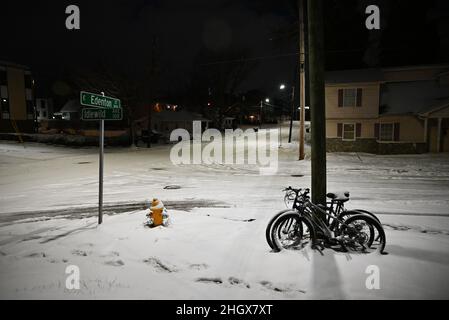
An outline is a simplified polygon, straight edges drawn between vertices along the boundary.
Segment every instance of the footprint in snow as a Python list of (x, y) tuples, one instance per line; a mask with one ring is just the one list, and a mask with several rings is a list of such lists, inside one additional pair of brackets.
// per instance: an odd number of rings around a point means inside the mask
[(48, 256), (43, 252), (35, 252), (37, 253), (32, 253), (25, 256), (25, 257), (30, 258), (44, 258)]
[(249, 289), (250, 287), (250, 285), (244, 281), (240, 279), (234, 277), (230, 277), (229, 276), (228, 281), (231, 285), (236, 285), (243, 286)]
[(87, 252), (82, 250), (80, 250), (76, 249), (78, 250), (74, 250), (70, 253), (72, 253), (72, 255), (79, 256), (88, 256)]
[(260, 281), (260, 284), (267, 289), (277, 292), (284, 293), (295, 292), (306, 293), (306, 291), (299, 289), (293, 289), (286, 287), (282, 288), (278, 286), (272, 285), (274, 284), (269, 281)]
[(105, 265), (114, 266), (123, 266), (125, 264), (122, 260), (118, 259), (120, 260), (115, 260), (107, 261), (104, 263)]
[(190, 269), (199, 270), (207, 269), (209, 266), (206, 264), (204, 263), (200, 263), (202, 264), (190, 264), (189, 267)]
[(222, 284), (223, 282), (221, 278), (199, 278), (195, 280), (196, 282), (205, 283), (209, 283)]
[[(210, 278), (203, 277), (195, 280), (196, 282), (205, 283), (223, 284), (223, 280), (222, 279), (218, 277), (214, 277)], [(231, 285), (235, 286), (235, 285), (239, 286), (243, 286), (247, 288), (250, 288), (250, 285), (244, 281), (234, 277), (229, 277), (228, 279), (228, 283)]]
[(167, 273), (175, 272), (177, 271), (175, 267), (167, 265), (168, 264), (164, 263), (157, 258), (153, 257), (151, 257), (142, 261), (146, 262), (145, 263), (150, 265), (157, 269), (158, 271), (163, 272), (169, 272)]
[(101, 255), (101, 257), (119, 257), (120, 255), (120, 253), (116, 251), (111, 251), (106, 254)]

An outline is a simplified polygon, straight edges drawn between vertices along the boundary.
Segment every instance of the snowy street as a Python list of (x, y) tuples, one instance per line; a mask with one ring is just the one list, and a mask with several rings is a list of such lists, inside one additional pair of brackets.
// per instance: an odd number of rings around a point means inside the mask
[[(345, 207), (369, 210), (377, 214), (384, 226), (387, 238), (386, 255), (351, 255), (325, 250), (324, 255), (310, 251), (273, 253), (265, 241), (265, 228), (269, 220), (276, 212), (285, 208), (282, 189), (290, 185), (294, 187), (310, 187), (310, 159), (297, 161), (297, 145), (284, 144), (279, 150), (279, 168), (276, 175), (263, 177), (253, 165), (173, 165), (169, 159), (170, 145), (150, 148), (106, 148), (104, 189), (105, 215), (103, 224), (97, 227), (98, 177), (98, 147), (78, 148), (0, 141), (0, 299), (99, 299), (339, 299), (449, 299), (449, 153), (437, 154), (385, 156), (357, 153), (331, 153), (327, 154), (328, 191), (351, 191), (351, 199)], [(157, 197), (166, 204), (171, 220), (169, 227), (145, 228), (142, 224), (145, 219), (144, 200)], [(81, 288), (73, 291), (66, 288), (66, 268), (70, 265), (79, 266)], [(380, 273), (380, 289), (368, 290), (365, 284), (367, 266), (378, 265)], [(174, 185), (180, 188), (163, 188)]]

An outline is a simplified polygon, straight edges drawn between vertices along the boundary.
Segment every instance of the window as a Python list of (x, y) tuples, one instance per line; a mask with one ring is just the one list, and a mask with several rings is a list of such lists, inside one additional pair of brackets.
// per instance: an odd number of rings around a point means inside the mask
[(345, 140), (351, 140), (351, 141), (355, 140), (355, 124), (343, 124), (343, 128), (342, 139)]
[(384, 141), (388, 142), (395, 141), (400, 141), (400, 124), (399, 122), (397, 123), (376, 123), (374, 127), (375, 135), (376, 139), (379, 141)]
[(356, 97), (357, 93), (356, 89), (347, 89), (343, 90), (343, 107), (355, 107), (356, 103)]
[(362, 89), (360, 88), (349, 88), (345, 89), (339, 89), (338, 92), (338, 107), (361, 107), (362, 105)]
[(394, 124), (392, 123), (384, 123), (380, 125), (379, 140), (382, 141), (394, 141)]
[[(349, 123), (345, 124), (341, 123), (337, 123), (337, 138), (341, 138), (344, 140), (354, 141), (357, 138), (361, 138), (362, 132), (362, 124), (360, 123)], [(353, 134), (354, 129), (354, 125), (355, 127), (355, 138)], [(344, 130), (344, 126), (346, 126), (345, 128)]]

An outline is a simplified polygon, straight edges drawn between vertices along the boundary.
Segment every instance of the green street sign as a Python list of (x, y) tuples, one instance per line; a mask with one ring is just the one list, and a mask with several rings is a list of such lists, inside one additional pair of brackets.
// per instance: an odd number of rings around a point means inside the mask
[(80, 93), (80, 101), (81, 105), (92, 107), (105, 108), (120, 108), (121, 106), (121, 101), (118, 99), (88, 92), (82, 91)]
[(82, 109), (81, 119), (89, 121), (90, 120), (122, 120), (123, 114), (122, 108), (104, 109), (106, 108), (86, 108)]

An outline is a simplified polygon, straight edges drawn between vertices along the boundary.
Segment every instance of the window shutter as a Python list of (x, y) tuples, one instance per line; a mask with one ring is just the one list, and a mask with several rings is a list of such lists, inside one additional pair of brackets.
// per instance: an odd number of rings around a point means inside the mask
[(343, 130), (342, 123), (338, 123), (337, 126), (337, 137), (340, 138), (342, 137), (342, 132)]
[(361, 136), (361, 123), (356, 123), (356, 138), (360, 138)]
[(362, 90), (363, 89), (359, 88), (357, 90), (357, 98), (356, 105), (357, 107), (361, 107), (362, 105)]
[(338, 107), (343, 107), (343, 89), (339, 89), (338, 92)]
[(394, 123), (394, 141), (399, 141), (400, 139), (400, 123)]
[(374, 135), (377, 140), (379, 140), (379, 123), (375, 123), (374, 130)]

